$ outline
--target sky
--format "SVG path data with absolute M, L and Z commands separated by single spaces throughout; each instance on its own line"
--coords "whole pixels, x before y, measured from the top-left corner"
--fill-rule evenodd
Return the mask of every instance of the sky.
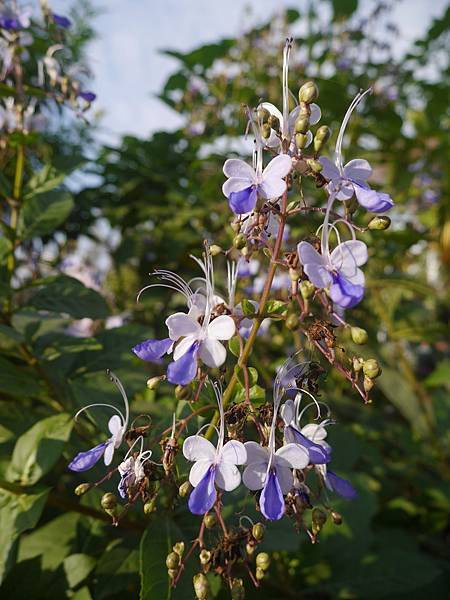
M 93 6 L 101 12 L 93 24 L 99 36 L 89 47 L 88 57 L 94 76 L 92 88 L 97 94 L 96 108 L 104 113 L 101 120 L 100 137 L 105 141 L 114 141 L 124 134 L 132 134 L 144 137 L 159 129 L 172 129 L 181 124 L 181 118 L 173 111 L 164 105 L 156 96 L 166 79 L 179 66 L 175 59 L 161 55 L 159 51 L 165 48 L 187 51 L 199 45 L 217 40 L 224 37 L 236 37 L 253 25 L 264 21 L 272 14 L 286 7 L 303 8 L 307 0 L 177 0 L 92 0 Z M 396 49 L 400 53 L 417 37 L 424 33 L 433 18 L 441 15 L 447 5 L 447 0 L 391 0 L 394 5 L 393 17 L 402 32 Z M 54 0 L 49 3 L 56 12 L 64 14 L 71 5 L 71 0 Z M 373 0 L 359 0 L 363 10 L 373 4 Z

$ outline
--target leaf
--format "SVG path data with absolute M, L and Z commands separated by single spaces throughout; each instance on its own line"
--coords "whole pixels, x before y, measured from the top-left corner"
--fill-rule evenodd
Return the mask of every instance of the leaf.
M 39 194 L 43 194 L 52 190 L 63 182 L 66 177 L 66 174 L 59 171 L 49 164 L 47 164 L 40 170 L 33 174 L 33 175 L 24 187 L 23 194 L 23 198 L 25 202 L 29 201 L 30 199 Z
M 425 383 L 428 387 L 434 387 L 443 385 L 448 387 L 450 384 L 450 360 L 445 360 L 440 362 L 432 373 L 426 378 Z
M 34 494 L 16 493 L 0 487 L 0 529 L 1 533 L 0 556 L 0 584 L 14 562 L 16 550 L 16 542 L 19 536 L 28 529 L 35 527 L 43 511 L 47 498 L 49 490 L 45 490 Z
M 10 241 L 6 237 L 2 236 L 1 238 L 0 236 L 0 264 L 4 263 L 12 251 L 12 245 Z
M 59 191 L 53 191 L 35 196 L 25 203 L 23 211 L 23 223 L 21 237 L 25 240 L 50 234 L 66 221 L 74 206 L 73 197 L 68 191 L 61 190 Z
M 64 568 L 67 580 L 71 588 L 75 587 L 85 580 L 86 578 L 95 567 L 96 561 L 93 557 L 81 553 L 69 555 L 64 561 Z
M 79 281 L 73 278 L 66 276 L 57 276 L 40 282 L 43 287 L 30 299 L 29 304 L 39 309 L 62 314 L 67 314 L 77 319 L 88 317 L 94 319 L 102 319 L 107 317 L 110 311 L 105 300 L 99 293 L 92 289 L 86 287 Z
M 335 18 L 348 18 L 357 10 L 358 6 L 358 0 L 331 0 L 332 5 Z
M 265 401 L 265 391 L 261 386 L 255 385 L 249 389 L 249 397 L 252 404 L 256 407 L 262 405 Z M 246 397 L 245 388 L 241 386 L 239 386 L 235 395 L 235 402 L 241 402 L 245 401 Z
M 45 418 L 38 422 L 17 440 L 13 453 L 12 459 L 7 472 L 8 480 L 18 482 L 22 485 L 32 485 L 52 469 L 58 460 L 69 437 L 73 426 L 73 420 L 70 414 L 63 413 Z
M 234 356 L 239 357 L 240 355 L 240 341 L 238 336 L 234 336 L 229 340 L 228 345 L 230 351 Z
M 20 367 L 0 356 L 0 390 L 4 393 L 18 398 L 31 397 L 40 395 L 43 389 L 40 382 L 36 377 L 35 372 L 29 368 L 24 366 Z
M 266 305 L 265 312 L 270 315 L 279 315 L 283 313 L 287 308 L 287 303 L 283 301 L 279 300 L 269 300 Z
M 152 523 L 147 529 L 141 538 L 140 551 L 140 571 L 141 583 L 140 600 L 153 600 L 156 598 L 162 600 L 171 598 L 170 584 L 165 561 L 168 553 L 171 549 L 173 543 L 170 536 L 170 527 L 168 521 L 162 519 L 158 522 Z
M 258 379 L 258 372 L 255 368 L 251 367 L 247 367 L 249 387 L 253 387 L 257 383 Z M 235 367 L 235 371 L 237 375 L 239 381 L 244 388 L 245 386 L 245 380 L 244 369 L 241 369 L 237 364 Z
M 244 316 L 251 317 L 249 316 L 254 316 L 257 311 L 257 309 L 249 300 L 244 298 L 241 302 L 242 311 L 244 315 Z

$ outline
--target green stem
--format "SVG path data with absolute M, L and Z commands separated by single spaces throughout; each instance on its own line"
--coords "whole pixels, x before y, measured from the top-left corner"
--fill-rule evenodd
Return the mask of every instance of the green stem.
M 25 159 L 24 145 L 18 145 L 17 150 L 17 155 L 13 189 L 13 196 L 10 202 L 11 207 L 10 226 L 13 231 L 13 241 L 12 239 L 13 246 L 12 251 L 8 259 L 8 271 L 11 279 L 13 275 L 15 267 L 15 251 L 17 243 L 17 230 L 19 221 L 20 205 Z
M 241 353 L 237 364 L 241 369 L 245 366 L 250 355 L 260 327 L 262 320 L 262 315 L 267 303 L 276 271 L 277 267 L 277 262 L 282 245 L 284 229 L 286 220 L 287 194 L 287 190 L 283 195 L 278 232 L 266 280 L 259 303 L 258 311 L 258 315 L 255 319 L 247 341 Z M 236 370 L 223 394 L 223 408 L 225 409 L 230 402 L 232 398 L 235 387 L 238 381 Z M 219 417 L 219 413 L 217 410 L 205 435 L 208 440 L 213 436 Z

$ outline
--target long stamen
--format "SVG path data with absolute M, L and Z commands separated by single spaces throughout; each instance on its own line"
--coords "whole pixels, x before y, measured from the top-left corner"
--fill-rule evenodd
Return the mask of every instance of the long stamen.
M 321 244 L 321 248 L 322 256 L 328 259 L 329 257 L 329 220 L 331 211 L 337 192 L 333 191 L 329 196 L 325 215 L 324 220 L 322 227 Z
M 144 440 L 143 436 L 139 436 L 133 443 L 130 447 L 124 458 L 122 462 L 125 462 L 130 455 L 135 445 L 139 442 L 140 442 L 140 448 L 139 455 L 141 455 L 143 450 L 143 444 Z
M 219 425 L 219 437 L 217 447 L 217 454 L 219 454 L 222 449 L 224 440 L 225 432 L 225 426 L 224 411 L 222 399 L 222 389 L 220 384 L 217 380 L 213 384 L 214 391 L 218 405 L 220 418 Z
M 314 406 L 318 409 L 318 415 L 316 419 L 320 418 L 321 414 L 319 405 L 326 407 L 327 411 L 327 415 L 328 417 L 331 413 L 329 406 L 325 403 L 321 401 L 317 401 L 313 396 L 313 402 L 312 402 L 305 406 L 298 416 L 297 421 L 299 429 L 300 427 L 300 423 L 304 413 L 311 407 Z
M 89 409 L 95 407 L 107 407 L 113 410 L 118 413 L 122 420 L 122 422 L 125 422 L 125 419 L 123 413 L 117 408 L 112 405 L 105 403 L 94 403 L 86 406 L 82 408 L 75 414 L 74 419 L 77 420 L 80 414 Z
M 358 105 L 367 94 L 373 92 L 371 87 L 366 90 L 366 91 L 358 93 L 351 103 L 346 112 L 340 128 L 336 143 L 335 154 L 335 162 L 342 175 L 343 171 L 342 146 L 344 134 L 351 115 Z
M 110 378 L 110 380 L 114 383 L 121 393 L 124 402 L 125 408 L 125 418 L 123 423 L 123 427 L 126 428 L 128 424 L 129 416 L 129 404 L 127 396 L 124 388 L 121 382 L 117 376 L 113 372 L 108 369 L 107 374 Z
M 152 276 L 159 277 L 162 281 L 166 281 L 169 283 L 154 283 L 144 287 L 139 292 L 137 298 L 138 303 L 143 292 L 151 288 L 162 287 L 169 289 L 181 294 L 185 297 L 188 305 L 194 293 L 188 283 L 177 274 L 168 270 L 156 270 L 150 275 Z
M 283 114 L 282 135 L 285 140 L 288 136 L 289 98 L 288 76 L 289 74 L 289 62 L 291 50 L 292 48 L 293 38 L 287 38 L 283 52 L 283 80 L 282 84 L 283 88 Z
M 232 309 L 234 308 L 237 283 L 238 275 L 238 263 L 231 261 L 227 261 L 227 274 L 228 300 L 229 308 Z

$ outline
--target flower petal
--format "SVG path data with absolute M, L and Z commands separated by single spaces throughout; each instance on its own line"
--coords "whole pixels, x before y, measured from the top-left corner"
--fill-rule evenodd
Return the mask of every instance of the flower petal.
M 276 475 L 277 473 L 278 480 L 282 494 L 284 495 L 290 492 L 293 486 L 293 477 L 292 470 L 289 468 L 281 467 L 275 464 Z
M 193 435 L 186 438 L 183 444 L 183 455 L 187 460 L 192 461 L 208 460 L 212 462 L 215 458 L 216 450 L 214 446 L 210 441 L 203 437 L 198 435 Z
M 291 170 L 292 166 L 292 160 L 290 156 L 286 154 L 280 154 L 272 159 L 267 165 L 264 170 L 262 174 L 263 182 L 268 178 L 282 178 L 286 177 Z
M 269 457 L 267 449 L 263 447 L 255 441 L 249 441 L 244 444 L 247 454 L 247 459 L 246 464 L 259 463 L 268 463 Z
M 364 287 L 360 285 L 355 285 L 343 276 L 338 274 L 339 275 L 333 275 L 333 283 L 330 288 L 330 297 L 334 303 L 343 308 L 352 308 L 361 301 L 364 295 Z
M 123 424 L 121 418 L 117 415 L 113 415 L 109 420 L 108 424 L 108 428 L 112 435 L 115 436 L 120 433 L 121 428 L 122 430 Z
M 378 213 L 384 212 L 393 207 L 394 203 L 388 194 L 380 192 L 355 184 L 354 187 L 355 193 L 359 204 L 371 212 Z
M 78 453 L 74 459 L 69 463 L 68 468 L 73 471 L 78 472 L 83 472 L 93 467 L 98 461 L 104 453 L 106 448 L 111 442 L 108 440 L 85 452 Z
M 221 489 L 225 491 L 231 491 L 238 487 L 241 481 L 241 475 L 239 469 L 235 465 L 221 462 L 217 465 L 216 470 L 215 484 Z
M 140 359 L 151 362 L 160 360 L 163 355 L 170 352 L 170 351 L 174 342 L 169 338 L 161 340 L 153 339 L 149 339 L 133 347 L 132 350 Z
M 171 339 L 175 341 L 181 337 L 198 334 L 201 329 L 200 324 L 185 313 L 179 312 L 168 317 L 165 322 L 168 328 L 170 340 Z
M 363 265 L 367 262 L 368 258 L 367 245 L 363 242 L 355 240 L 350 240 L 340 244 L 331 252 L 330 259 L 334 268 L 346 275 L 352 275 L 356 272 L 356 267 Z
M 336 164 L 326 157 L 321 156 L 319 161 L 322 165 L 323 169 L 322 168 L 321 174 L 327 179 L 331 181 L 341 179 L 341 174 Z
M 226 315 L 221 315 L 210 322 L 207 329 L 207 334 L 208 338 L 220 340 L 228 340 L 232 338 L 235 333 L 236 329 L 234 320 L 230 316 Z
M 216 368 L 220 366 L 225 362 L 226 358 L 226 350 L 222 343 L 215 339 L 207 338 L 201 342 L 199 348 L 199 356 L 204 363 L 208 366 L 212 368 Z
M 325 258 L 308 242 L 303 241 L 298 244 L 297 249 L 298 254 L 301 265 L 312 264 L 321 265 L 325 266 L 326 262 Z
M 229 159 L 224 162 L 223 170 L 224 174 L 229 178 L 237 178 L 246 179 L 254 183 L 256 179 L 256 174 L 253 168 L 249 164 L 244 161 L 240 159 Z
M 189 481 L 194 488 L 199 484 L 206 474 L 210 468 L 212 464 L 211 460 L 204 459 L 200 459 L 192 465 L 189 475 Z
M 285 437 L 287 442 L 299 444 L 307 450 L 309 458 L 309 462 L 312 464 L 328 464 L 331 460 L 331 453 L 328 449 L 321 445 L 312 441 L 300 432 L 295 427 L 287 427 L 285 431 Z
M 343 169 L 344 173 L 344 177 L 349 179 L 356 180 L 360 180 L 365 181 L 370 177 L 372 173 L 372 169 L 368 161 L 364 159 L 353 159 L 346 164 Z
M 355 499 L 358 495 L 356 490 L 350 482 L 338 476 L 332 471 L 328 470 L 327 475 L 327 479 L 333 491 L 345 499 L 350 500 Z
M 297 469 L 304 469 L 309 463 L 309 455 L 306 449 L 296 443 L 288 443 L 277 450 L 275 454 L 275 461 L 277 466 L 284 467 L 289 467 Z
M 285 509 L 285 503 L 276 472 L 272 468 L 268 474 L 267 480 L 263 488 L 260 498 L 259 503 L 261 511 L 266 518 L 270 520 L 278 520 L 283 516 Z
M 222 187 L 222 191 L 224 195 L 228 198 L 230 197 L 231 193 L 239 192 L 245 189 L 253 186 L 253 182 L 247 178 L 232 177 L 225 182 Z
M 286 190 L 287 184 L 282 178 L 276 177 L 268 177 L 264 179 L 262 183 L 258 186 L 258 190 L 263 198 L 270 199 L 275 199 L 280 197 Z
M 217 494 L 214 483 L 215 481 L 215 469 L 214 465 L 211 465 L 200 482 L 198 484 L 191 493 L 188 502 L 189 509 L 194 514 L 201 515 L 207 513 L 213 506 L 217 496 Z
M 194 379 L 197 371 L 197 360 L 198 344 L 194 343 L 188 351 L 179 359 L 170 363 L 167 369 L 167 378 L 169 382 L 178 385 L 186 385 Z
M 259 490 L 263 487 L 267 472 L 268 463 L 267 462 L 260 463 L 253 463 L 247 466 L 244 470 L 242 478 L 244 485 L 249 489 L 253 491 Z
M 223 447 L 221 453 L 221 462 L 226 463 L 237 465 L 242 465 L 246 463 L 247 459 L 247 452 L 245 447 L 243 443 L 239 441 L 235 440 L 229 440 Z
M 326 288 L 332 283 L 332 279 L 331 275 L 325 266 L 318 265 L 313 263 L 304 265 L 304 271 L 310 280 L 316 287 L 321 288 Z
M 282 418 L 286 426 L 290 425 L 294 419 L 295 415 L 295 405 L 293 400 L 287 399 L 281 408 L 280 413 Z
M 236 214 L 245 214 L 252 211 L 255 207 L 257 202 L 257 191 L 256 187 L 252 185 L 241 190 L 235 192 L 231 192 L 229 196 L 229 205 L 232 211 Z
M 305 426 L 301 429 L 301 433 L 312 441 L 317 442 L 324 440 L 327 436 L 327 432 L 326 428 L 318 424 L 310 423 Z
M 107 467 L 111 464 L 116 446 L 113 439 L 110 439 L 108 444 L 105 449 L 104 456 L 104 463 Z
M 314 125 L 317 124 L 321 117 L 321 111 L 320 107 L 316 104 L 312 102 L 309 106 L 309 107 L 311 111 L 310 118 L 310 125 Z

